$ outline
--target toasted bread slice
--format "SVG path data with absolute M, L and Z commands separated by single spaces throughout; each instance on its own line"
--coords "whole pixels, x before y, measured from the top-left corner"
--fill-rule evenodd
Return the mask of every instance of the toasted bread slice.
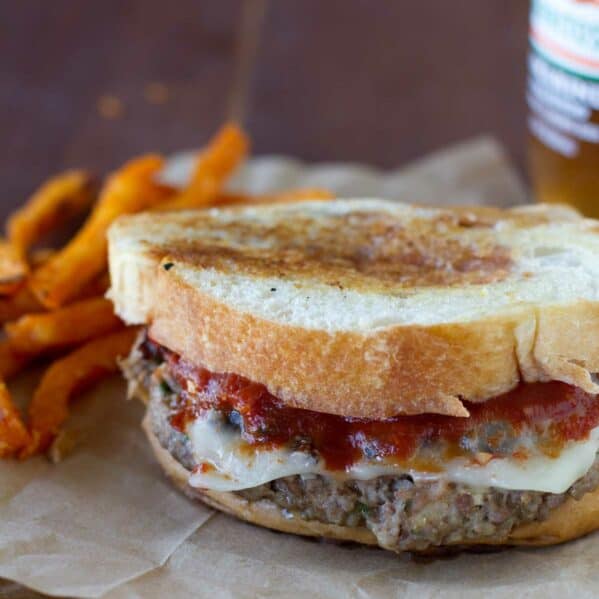
M 599 371 L 599 224 L 565 208 L 534 205 L 504 211 L 486 208 L 433 209 L 378 200 L 339 200 L 165 214 L 144 214 L 120 218 L 109 231 L 111 297 L 120 316 L 129 324 L 148 324 L 153 339 L 211 371 L 233 372 L 260 383 L 291 406 L 349 416 L 373 418 L 429 412 L 460 416 L 469 414 L 463 401 L 480 402 L 507 391 L 521 381 L 561 380 L 598 394 L 599 388 L 592 374 Z

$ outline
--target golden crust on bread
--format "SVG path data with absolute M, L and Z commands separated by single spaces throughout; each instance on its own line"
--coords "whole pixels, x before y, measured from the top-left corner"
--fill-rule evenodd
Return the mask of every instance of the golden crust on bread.
M 386 201 L 343 201 L 225 211 L 210 211 L 210 223 L 224 222 L 221 228 L 211 232 L 202 227 L 208 217 L 202 212 L 123 219 L 110 231 L 111 293 L 118 315 L 131 324 L 148 324 L 153 339 L 189 360 L 216 372 L 231 372 L 267 386 L 270 392 L 291 406 L 340 415 L 379 419 L 398 414 L 438 413 L 456 416 L 468 416 L 462 400 L 481 402 L 512 389 L 519 382 L 560 380 L 599 394 L 593 373 L 599 372 L 599 296 L 588 270 L 568 267 L 569 279 L 560 270 L 563 261 L 591 255 L 598 264 L 599 236 L 592 229 L 592 222 L 545 207 L 514 210 L 473 210 L 469 218 L 463 208 L 430 213 L 433 220 L 448 219 L 450 230 L 461 222 L 465 239 L 476 242 L 480 256 L 490 247 L 513 245 L 510 254 L 521 272 L 502 266 L 500 280 L 476 284 L 403 287 L 396 292 L 364 292 L 352 277 L 356 288 L 339 288 L 322 280 L 306 285 L 303 276 L 286 269 L 287 276 L 280 276 L 272 260 L 258 266 L 272 272 L 269 279 L 258 273 L 232 276 L 229 270 L 246 269 L 254 248 L 267 241 L 254 238 L 253 225 L 245 238 L 238 220 L 297 218 L 310 209 L 317 224 L 326 210 L 352 215 L 354 204 L 371 215 L 376 208 L 400 223 L 409 222 L 415 212 L 421 220 L 427 211 Z M 197 240 L 205 235 L 224 236 L 218 243 L 236 249 L 202 265 L 206 242 Z M 545 267 L 553 261 L 558 265 L 545 286 Z M 384 256 L 379 255 L 369 268 L 386 268 Z M 178 249 L 169 240 L 188 236 Z M 362 252 L 375 251 L 376 235 Z M 304 234 L 302 258 L 311 246 Z M 525 270 L 531 259 L 540 272 Z M 224 235 L 233 220 L 235 234 Z M 241 240 L 248 253 L 239 258 Z M 528 251 L 537 258 L 525 259 L 520 255 Z M 198 257 L 189 247 L 202 248 Z M 584 289 L 589 299 L 573 283 Z
M 154 285 L 161 302 L 154 307 L 149 333 L 154 340 L 193 362 L 217 372 L 232 372 L 266 385 L 272 393 L 291 406 L 339 415 L 379 419 L 399 414 L 438 413 L 465 417 L 467 413 L 459 397 L 473 402 L 484 401 L 511 389 L 522 379 L 528 382 L 556 379 L 573 384 L 595 394 L 598 390 L 589 373 L 599 371 L 599 308 L 598 304 L 550 308 L 546 310 L 524 310 L 483 321 L 432 326 L 394 327 L 373 335 L 350 332 L 329 333 L 325 331 L 286 326 L 243 313 L 198 292 L 188 284 L 158 271 Z M 576 323 L 579 335 L 570 342 L 572 322 Z M 588 356 L 582 365 L 575 356 Z
M 514 341 L 512 333 L 517 321 L 511 317 L 504 323 L 488 322 L 478 326 L 416 327 L 389 330 L 373 336 L 349 332 L 331 334 L 325 331 L 291 327 L 259 319 L 250 314 L 239 312 L 206 296 L 200 296 L 195 289 L 162 273 L 157 273 L 156 292 L 163 300 L 155 307 L 150 329 L 151 338 L 194 363 L 201 364 L 211 371 L 232 372 L 266 385 L 273 394 L 291 406 L 340 415 L 379 419 L 400 413 L 416 414 L 428 411 L 460 416 L 468 414 L 458 396 L 486 399 L 490 390 L 495 395 L 514 386 L 518 380 L 518 370 L 513 351 Z M 432 373 L 444 372 L 438 379 Z
M 340 526 L 313 521 L 285 518 L 278 507 L 263 501 L 252 503 L 234 493 L 195 489 L 188 485 L 189 472 L 175 460 L 167 450 L 162 447 L 151 429 L 149 418 L 145 418 L 143 426 L 156 457 L 167 476 L 186 494 L 192 498 L 199 499 L 211 507 L 251 523 L 283 532 L 306 536 L 323 537 L 341 541 L 349 541 L 369 545 L 379 545 L 375 536 L 368 528 Z M 487 545 L 516 546 L 542 546 L 558 544 L 589 534 L 599 528 L 599 488 L 594 491 L 586 494 L 579 500 L 569 498 L 562 504 L 551 511 L 547 519 L 519 526 L 513 530 L 505 541 L 490 540 L 483 537 L 471 539 L 469 543 L 459 542 L 462 547 Z

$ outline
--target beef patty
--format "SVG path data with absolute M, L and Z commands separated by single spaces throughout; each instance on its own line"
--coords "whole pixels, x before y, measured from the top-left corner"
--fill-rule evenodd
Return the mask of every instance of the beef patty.
M 578 499 L 599 486 L 599 458 L 590 470 L 564 493 L 558 494 L 533 491 L 515 491 L 490 487 L 476 488 L 443 480 L 414 481 L 408 473 L 363 480 L 349 480 L 320 474 L 287 476 L 256 487 L 233 492 L 248 502 L 264 502 L 276 506 L 284 517 L 352 527 L 368 527 L 376 537 L 380 546 L 396 551 L 421 551 L 444 545 L 467 543 L 474 540 L 503 543 L 516 526 L 546 519 L 550 512 L 569 498 Z M 185 468 L 191 472 L 197 465 L 191 450 L 189 438 L 170 423 L 180 389 L 169 375 L 166 364 L 141 349 L 146 339 L 142 336 L 130 356 L 121 366 L 130 384 L 130 393 L 146 399 L 154 433 L 162 446 Z M 189 486 L 188 493 L 201 499 L 201 494 Z

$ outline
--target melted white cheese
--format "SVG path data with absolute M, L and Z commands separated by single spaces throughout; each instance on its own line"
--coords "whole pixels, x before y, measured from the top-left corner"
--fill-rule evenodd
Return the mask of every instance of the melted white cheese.
M 462 458 L 452 460 L 447 463 L 443 472 L 430 472 L 407 470 L 396 464 L 364 461 L 355 464 L 342 473 L 328 471 L 321 461 L 308 453 L 299 451 L 256 449 L 244 442 L 237 431 L 225 424 L 217 412 L 210 412 L 206 416 L 191 423 L 188 429 L 193 454 L 197 462 L 213 466 L 191 474 L 189 481 L 190 486 L 218 491 L 234 491 L 258 486 L 275 479 L 293 475 L 326 474 L 355 479 L 367 480 L 384 475 L 410 474 L 414 480 L 435 480 L 441 478 L 475 487 L 495 487 L 505 489 L 563 493 L 577 480 L 586 474 L 593 463 L 599 446 L 599 427 L 593 429 L 587 440 L 568 444 L 556 459 L 541 454 L 527 459 L 494 458 L 484 465 L 469 462 Z

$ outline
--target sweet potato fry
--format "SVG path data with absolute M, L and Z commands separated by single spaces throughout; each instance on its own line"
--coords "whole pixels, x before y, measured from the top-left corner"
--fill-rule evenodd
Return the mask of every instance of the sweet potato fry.
M 93 340 L 75 350 L 70 354 L 52 364 L 45 373 L 35 393 L 29 408 L 31 440 L 20 454 L 24 458 L 46 450 L 68 416 L 68 403 L 74 396 L 104 377 L 118 370 L 117 358 L 128 354 L 138 332 L 137 328 L 129 328 Z
M 79 300 L 100 296 L 104 296 L 110 287 L 110 277 L 107 271 L 90 281 L 80 292 L 76 299 Z
M 15 349 L 8 339 L 0 340 L 0 378 L 4 380 L 10 379 L 24 369 L 28 365 L 32 358 L 19 353 Z
M 18 289 L 8 297 L 0 297 L 0 324 L 16 319 L 25 314 L 43 311 L 43 307 L 33 294 L 23 280 L 18 286 Z M 47 261 L 56 251 L 47 249 L 33 251 L 30 257 L 30 263 L 32 267 L 39 266 Z M 99 291 L 92 294 L 99 295 Z
M 194 208 L 200 208 L 211 204 L 218 194 L 226 179 L 245 158 L 249 149 L 249 140 L 245 133 L 235 124 L 227 124 L 220 129 L 200 155 L 189 185 L 179 194 L 156 208 L 158 210 L 176 210 Z
M 27 286 L 23 286 L 12 297 L 0 298 L 0 324 L 16 319 L 28 313 L 35 313 L 43 311 L 44 309 Z
M 23 283 L 25 278 L 29 271 L 29 267 L 23 253 L 9 241 L 3 239 L 0 243 L 0 295 L 11 295 L 15 293 Z
M 213 202 L 213 206 L 246 205 L 250 205 L 282 203 L 309 200 L 329 200 L 335 197 L 330 191 L 320 188 L 300 188 L 267 194 L 251 195 L 245 194 L 223 193 L 219 194 Z
M 159 156 L 147 155 L 129 162 L 110 177 L 101 192 L 99 200 L 82 228 L 72 240 L 60 251 L 30 276 L 29 284 L 34 294 L 43 305 L 52 309 L 63 305 L 78 295 L 85 285 L 104 270 L 107 262 L 106 249 L 106 232 L 110 224 L 120 215 L 148 209 L 165 200 L 172 192 L 171 188 L 157 184 L 153 177 L 162 166 L 163 160 Z
M 89 210 L 96 197 L 97 187 L 96 181 L 89 173 L 79 170 L 71 170 L 58 175 L 45 182 L 30 198 L 23 207 L 16 211 L 8 220 L 7 229 L 8 238 L 14 246 L 21 250 L 23 254 L 44 235 L 61 226 L 67 221 Z
M 30 438 L 17 409 L 13 403 L 9 392 L 4 382 L 0 380 L 0 457 L 2 458 L 14 455 L 30 442 Z
M 36 355 L 60 348 L 77 344 L 110 332 L 122 327 L 122 321 L 114 314 L 112 303 L 107 299 L 100 297 L 80 301 L 54 311 L 40 314 L 27 314 L 16 321 L 5 324 L 5 331 L 13 347 L 17 352 L 27 355 Z
M 49 260 L 56 254 L 56 250 L 51 248 L 42 248 L 31 251 L 29 258 L 29 262 L 32 268 L 36 268 L 47 262 Z
M 242 129 L 234 123 L 228 123 L 221 128 L 209 143 L 207 147 L 201 154 L 191 179 L 189 187 L 200 187 L 208 180 L 212 179 L 222 183 L 247 155 L 249 148 L 249 139 Z
M 23 286 L 11 297 L 0 298 L 0 325 L 17 319 L 27 314 L 34 314 L 42 312 L 46 310 L 37 299 L 31 290 L 28 286 Z M 89 282 L 80 292 L 76 298 L 77 301 L 90 298 L 102 296 L 106 293 L 110 284 L 108 273 L 104 273 Z
M 167 201 L 155 207 L 154 210 L 159 212 L 206 208 L 210 206 L 217 196 L 220 190 L 220 186 L 214 181 L 207 181 L 201 188 L 187 189 L 183 191 Z

